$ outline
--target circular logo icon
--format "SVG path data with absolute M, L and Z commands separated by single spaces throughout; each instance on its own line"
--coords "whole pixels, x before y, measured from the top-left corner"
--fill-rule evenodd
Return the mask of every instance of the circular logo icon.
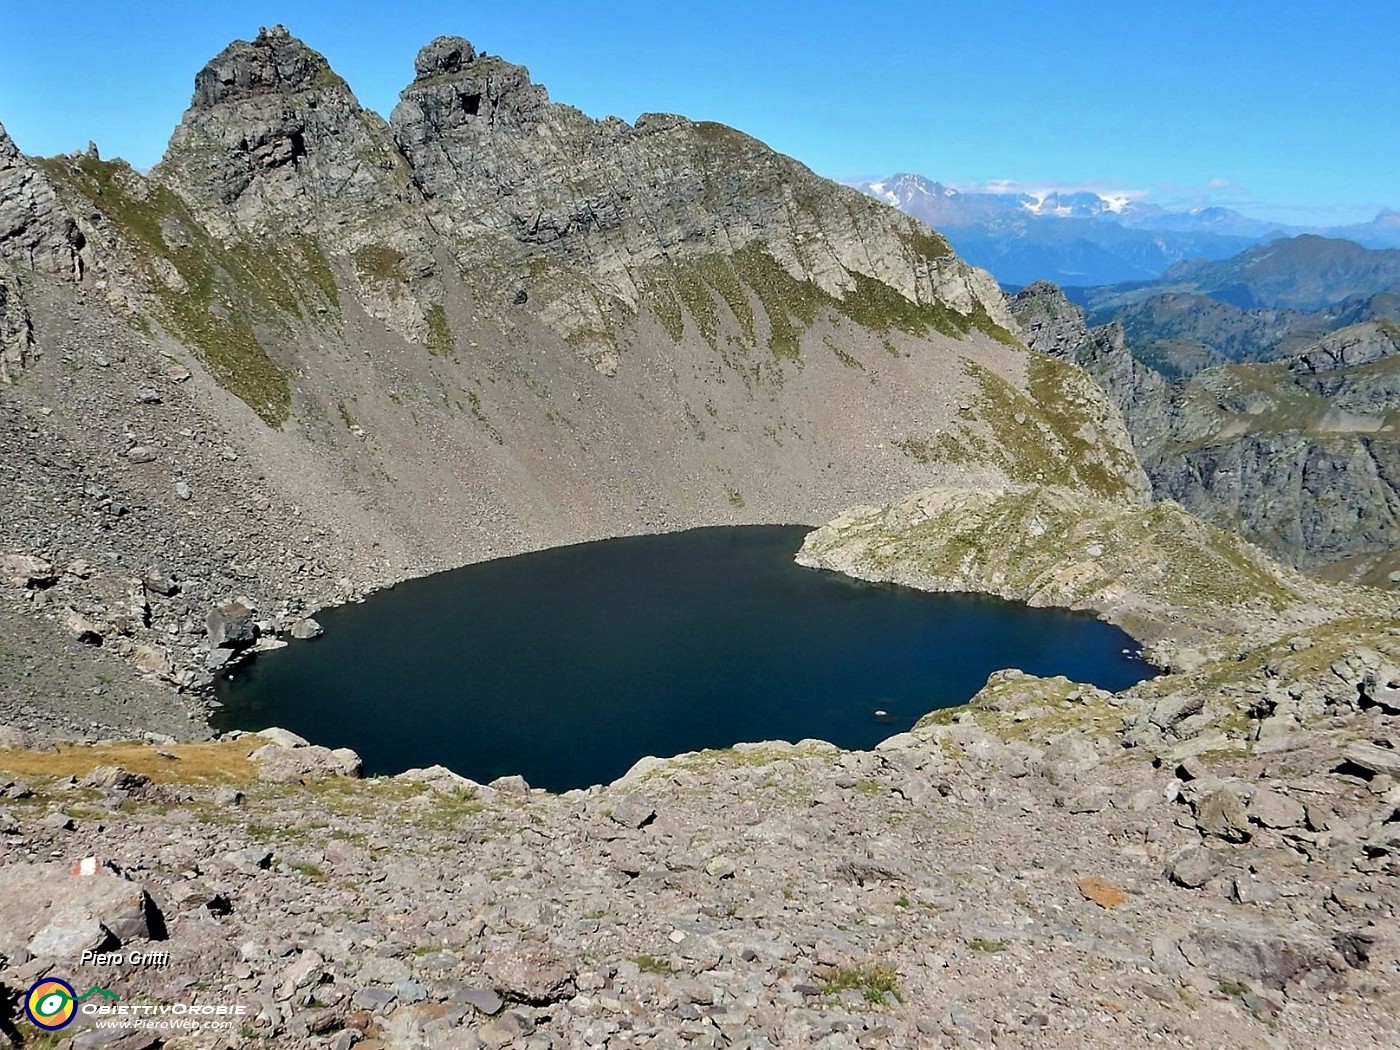
M 76 1010 L 76 994 L 71 985 L 61 979 L 47 978 L 34 984 L 28 991 L 25 1001 L 26 1014 L 30 1022 L 43 1030 L 54 1031 L 64 1028 L 73 1020 Z

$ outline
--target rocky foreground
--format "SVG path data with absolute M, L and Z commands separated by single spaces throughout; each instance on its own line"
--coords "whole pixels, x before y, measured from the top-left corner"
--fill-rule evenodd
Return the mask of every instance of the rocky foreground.
M 1115 1047 L 1148 1043 L 1197 1047 L 1390 1047 L 1400 1038 L 1400 627 L 1357 618 L 1113 695 L 1063 680 L 999 672 L 968 708 L 937 714 L 871 752 L 843 752 L 823 742 L 765 743 L 641 763 L 617 784 L 553 797 L 512 778 L 481 786 L 439 769 L 360 781 L 355 755 L 318 748 L 281 731 L 199 744 L 49 745 L 10 731 L 0 764 L 0 977 L 10 1009 L 2 1030 L 21 1045 L 140 1048 L 157 1046 L 420 1047 Z M 48 974 L 105 985 L 131 1003 L 236 1002 L 248 1006 L 236 1029 L 178 1036 L 76 1029 L 44 1043 L 14 1013 L 17 994 Z M 75 965 L 85 949 L 169 953 L 168 966 L 118 970 Z M 69 871 L 87 855 L 107 866 L 91 877 Z
M 967 707 L 935 714 L 871 752 L 845 752 L 819 741 L 757 743 L 639 764 L 617 784 L 550 796 L 513 777 L 481 786 L 441 768 L 364 781 L 356 754 L 318 747 L 281 730 L 186 744 L 148 731 L 139 741 L 62 742 L 31 700 L 29 722 L 0 732 L 0 1033 L 19 1046 L 137 1050 L 152 1047 L 516 1048 L 727 1047 L 1116 1047 L 1154 1042 L 1191 1047 L 1391 1047 L 1400 1039 L 1400 620 L 1388 593 L 1322 584 L 1277 566 L 1251 546 L 1166 504 L 1148 508 L 1051 486 L 1012 486 L 1002 490 L 926 489 L 882 508 L 858 508 L 810 535 L 799 561 L 855 575 L 1094 610 L 1133 629 L 1168 672 L 1117 695 L 1068 681 L 1000 671 Z M 229 1028 L 173 1031 L 94 1028 L 90 1017 L 41 1040 L 21 1014 L 22 993 L 46 976 L 106 989 L 131 1007 L 219 1003 L 243 1008 Z M 77 638 L 53 643 L 54 660 L 16 664 L 14 704 L 108 668 Z M 139 722 L 148 712 L 129 678 L 109 678 L 93 702 Z M 213 645 L 249 628 L 248 616 L 222 615 L 203 626 Z M 40 626 L 13 610 L 17 630 Z

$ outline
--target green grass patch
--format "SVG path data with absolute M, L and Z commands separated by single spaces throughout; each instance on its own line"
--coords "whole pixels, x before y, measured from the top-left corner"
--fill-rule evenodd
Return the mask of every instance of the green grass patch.
M 314 882 L 326 882 L 326 873 L 320 866 L 310 862 L 302 861 L 294 861 L 289 864 L 290 869 L 300 875 Z
M 966 942 L 969 948 L 974 951 L 991 954 L 1001 953 L 1007 951 L 1010 943 L 1003 939 L 990 939 L 977 937 L 970 939 Z
M 914 435 L 890 441 L 892 445 L 921 466 L 937 463 L 960 464 L 995 461 L 995 451 L 987 441 L 974 433 L 967 432 L 956 435 L 950 432 L 943 432 L 930 438 Z
M 467 391 L 467 397 L 470 413 L 489 434 L 497 444 L 503 444 L 504 440 L 499 430 L 485 413 L 480 396 L 474 391 Z
M 426 310 L 427 333 L 425 339 L 425 348 L 435 356 L 451 357 L 455 355 L 455 341 L 448 322 L 445 307 L 440 304 L 433 304 Z
M 775 360 L 796 361 L 800 356 L 800 336 L 814 322 L 825 295 L 814 284 L 796 279 L 781 266 L 764 245 L 753 241 L 732 256 L 736 273 L 757 296 L 768 322 L 768 347 Z
M 384 245 L 370 244 L 359 249 L 353 254 L 358 274 L 363 278 L 371 278 L 384 282 L 402 284 L 407 281 L 407 276 L 402 266 L 406 258 L 405 253 Z
M 838 347 L 832 346 L 831 348 L 833 353 L 836 357 L 845 367 L 865 371 L 865 366 L 856 358 Z
M 930 260 L 936 260 L 950 257 L 953 253 L 951 246 L 943 237 L 931 229 L 918 224 L 911 223 L 908 231 L 899 236 L 911 251 Z
M 822 990 L 824 996 L 834 997 L 847 990 L 858 990 L 868 1004 L 875 1005 L 886 1005 L 892 1002 L 903 1003 L 899 988 L 897 972 L 892 967 L 881 965 L 862 966 L 837 968 L 829 972 L 824 978 Z
M 95 209 L 111 223 L 139 266 L 154 297 L 158 321 L 197 353 L 216 380 L 246 403 L 270 426 L 280 426 L 289 416 L 292 390 L 287 376 L 273 361 L 255 333 L 256 325 L 285 331 L 314 288 L 324 293 L 328 270 L 306 244 L 280 245 L 241 244 L 229 248 L 210 238 L 174 191 L 137 173 L 122 161 L 101 161 L 87 156 L 47 158 L 38 162 L 67 200 L 76 207 Z M 301 277 L 311 272 L 311 290 Z
M 934 332 L 960 339 L 977 329 L 1013 346 L 1021 345 L 1010 333 L 994 323 L 979 304 L 967 315 L 940 301 L 916 303 L 874 277 L 848 270 L 852 286 L 841 298 L 828 293 L 810 281 L 793 276 L 776 259 L 766 244 L 755 240 L 731 255 L 716 254 L 650 265 L 636 275 L 642 299 L 674 341 L 684 338 L 687 316 L 714 349 L 750 382 L 762 373 L 762 365 L 748 364 L 731 356 L 728 343 L 735 342 L 744 354 L 764 342 L 774 364 L 799 362 L 801 339 L 824 311 L 879 333 L 899 331 L 922 337 Z M 949 254 L 946 244 L 931 232 L 924 240 L 911 236 L 911 250 L 922 250 L 930 259 Z M 865 366 L 849 353 L 833 347 L 833 351 L 845 366 L 861 370 Z M 725 335 L 726 316 L 732 318 L 739 331 L 737 339 Z M 899 351 L 886 339 L 886 350 L 899 357 Z M 729 129 L 700 132 L 724 137 Z M 766 333 L 761 333 L 760 318 L 766 321 Z
M 670 975 L 675 972 L 670 962 L 664 958 L 649 954 L 638 954 L 631 959 L 643 973 L 662 975 Z
M 1133 453 L 1126 443 L 1115 442 L 1106 415 L 1093 410 L 1104 405 L 1097 389 L 1089 389 L 1087 379 L 1074 367 L 1039 354 L 1027 357 L 1027 389 L 1023 392 L 1002 376 L 975 362 L 965 362 L 966 373 L 981 387 L 975 415 L 991 434 L 992 443 L 983 450 L 1015 481 L 1031 484 L 1054 485 L 1085 489 L 1097 495 L 1117 500 L 1135 492 L 1131 481 L 1138 473 Z

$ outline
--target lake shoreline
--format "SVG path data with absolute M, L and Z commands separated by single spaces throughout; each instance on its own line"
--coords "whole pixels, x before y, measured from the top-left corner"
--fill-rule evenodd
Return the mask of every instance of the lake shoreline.
M 533 782 L 563 784 L 562 773 L 530 771 L 531 761 L 563 769 L 575 760 L 566 751 L 548 761 L 546 741 L 519 737 L 512 723 L 523 720 L 557 733 L 559 719 L 579 719 L 572 734 L 589 741 L 590 754 L 615 756 L 589 782 L 608 782 L 643 755 L 678 753 L 756 740 L 820 737 L 846 748 L 870 748 L 932 711 L 967 702 L 994 672 L 1011 666 L 1042 674 L 1066 674 L 1118 690 L 1145 678 L 1137 641 L 1096 615 L 1037 608 L 980 594 L 932 596 L 909 588 L 859 585 L 848 577 L 809 572 L 794 556 L 811 531 L 806 525 L 706 528 L 561 547 L 424 577 L 381 592 L 371 604 L 324 612 L 327 634 L 313 646 L 266 655 L 219 682 L 213 724 L 217 730 L 259 730 L 273 723 L 320 743 L 348 746 L 361 753 L 373 773 L 441 763 L 478 781 L 521 771 Z M 473 740 L 491 740 L 521 768 L 504 769 L 485 743 L 435 743 L 430 748 L 390 724 L 370 733 L 351 728 L 373 718 L 383 695 L 414 695 L 413 719 L 445 733 L 470 702 Z

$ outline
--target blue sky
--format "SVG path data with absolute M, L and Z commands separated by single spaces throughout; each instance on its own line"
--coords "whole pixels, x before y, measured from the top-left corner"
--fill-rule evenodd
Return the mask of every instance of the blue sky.
M 836 179 L 914 171 L 967 189 L 999 180 L 1030 189 L 1085 187 L 1134 192 L 1165 205 L 1220 203 L 1272 220 L 1324 224 L 1369 219 L 1382 207 L 1400 207 L 1400 21 L 1391 2 L 1163 2 L 951 3 L 707 2 L 396 2 L 119 2 L 0 0 L 6 46 L 0 69 L 0 119 L 25 151 L 45 155 L 84 147 L 88 139 L 142 167 L 155 163 L 190 96 L 194 72 L 229 41 L 279 21 L 327 56 L 366 104 L 386 115 L 410 77 L 416 49 L 437 33 L 459 33 L 483 49 L 526 65 L 554 98 L 597 116 L 666 111 L 733 124 Z

